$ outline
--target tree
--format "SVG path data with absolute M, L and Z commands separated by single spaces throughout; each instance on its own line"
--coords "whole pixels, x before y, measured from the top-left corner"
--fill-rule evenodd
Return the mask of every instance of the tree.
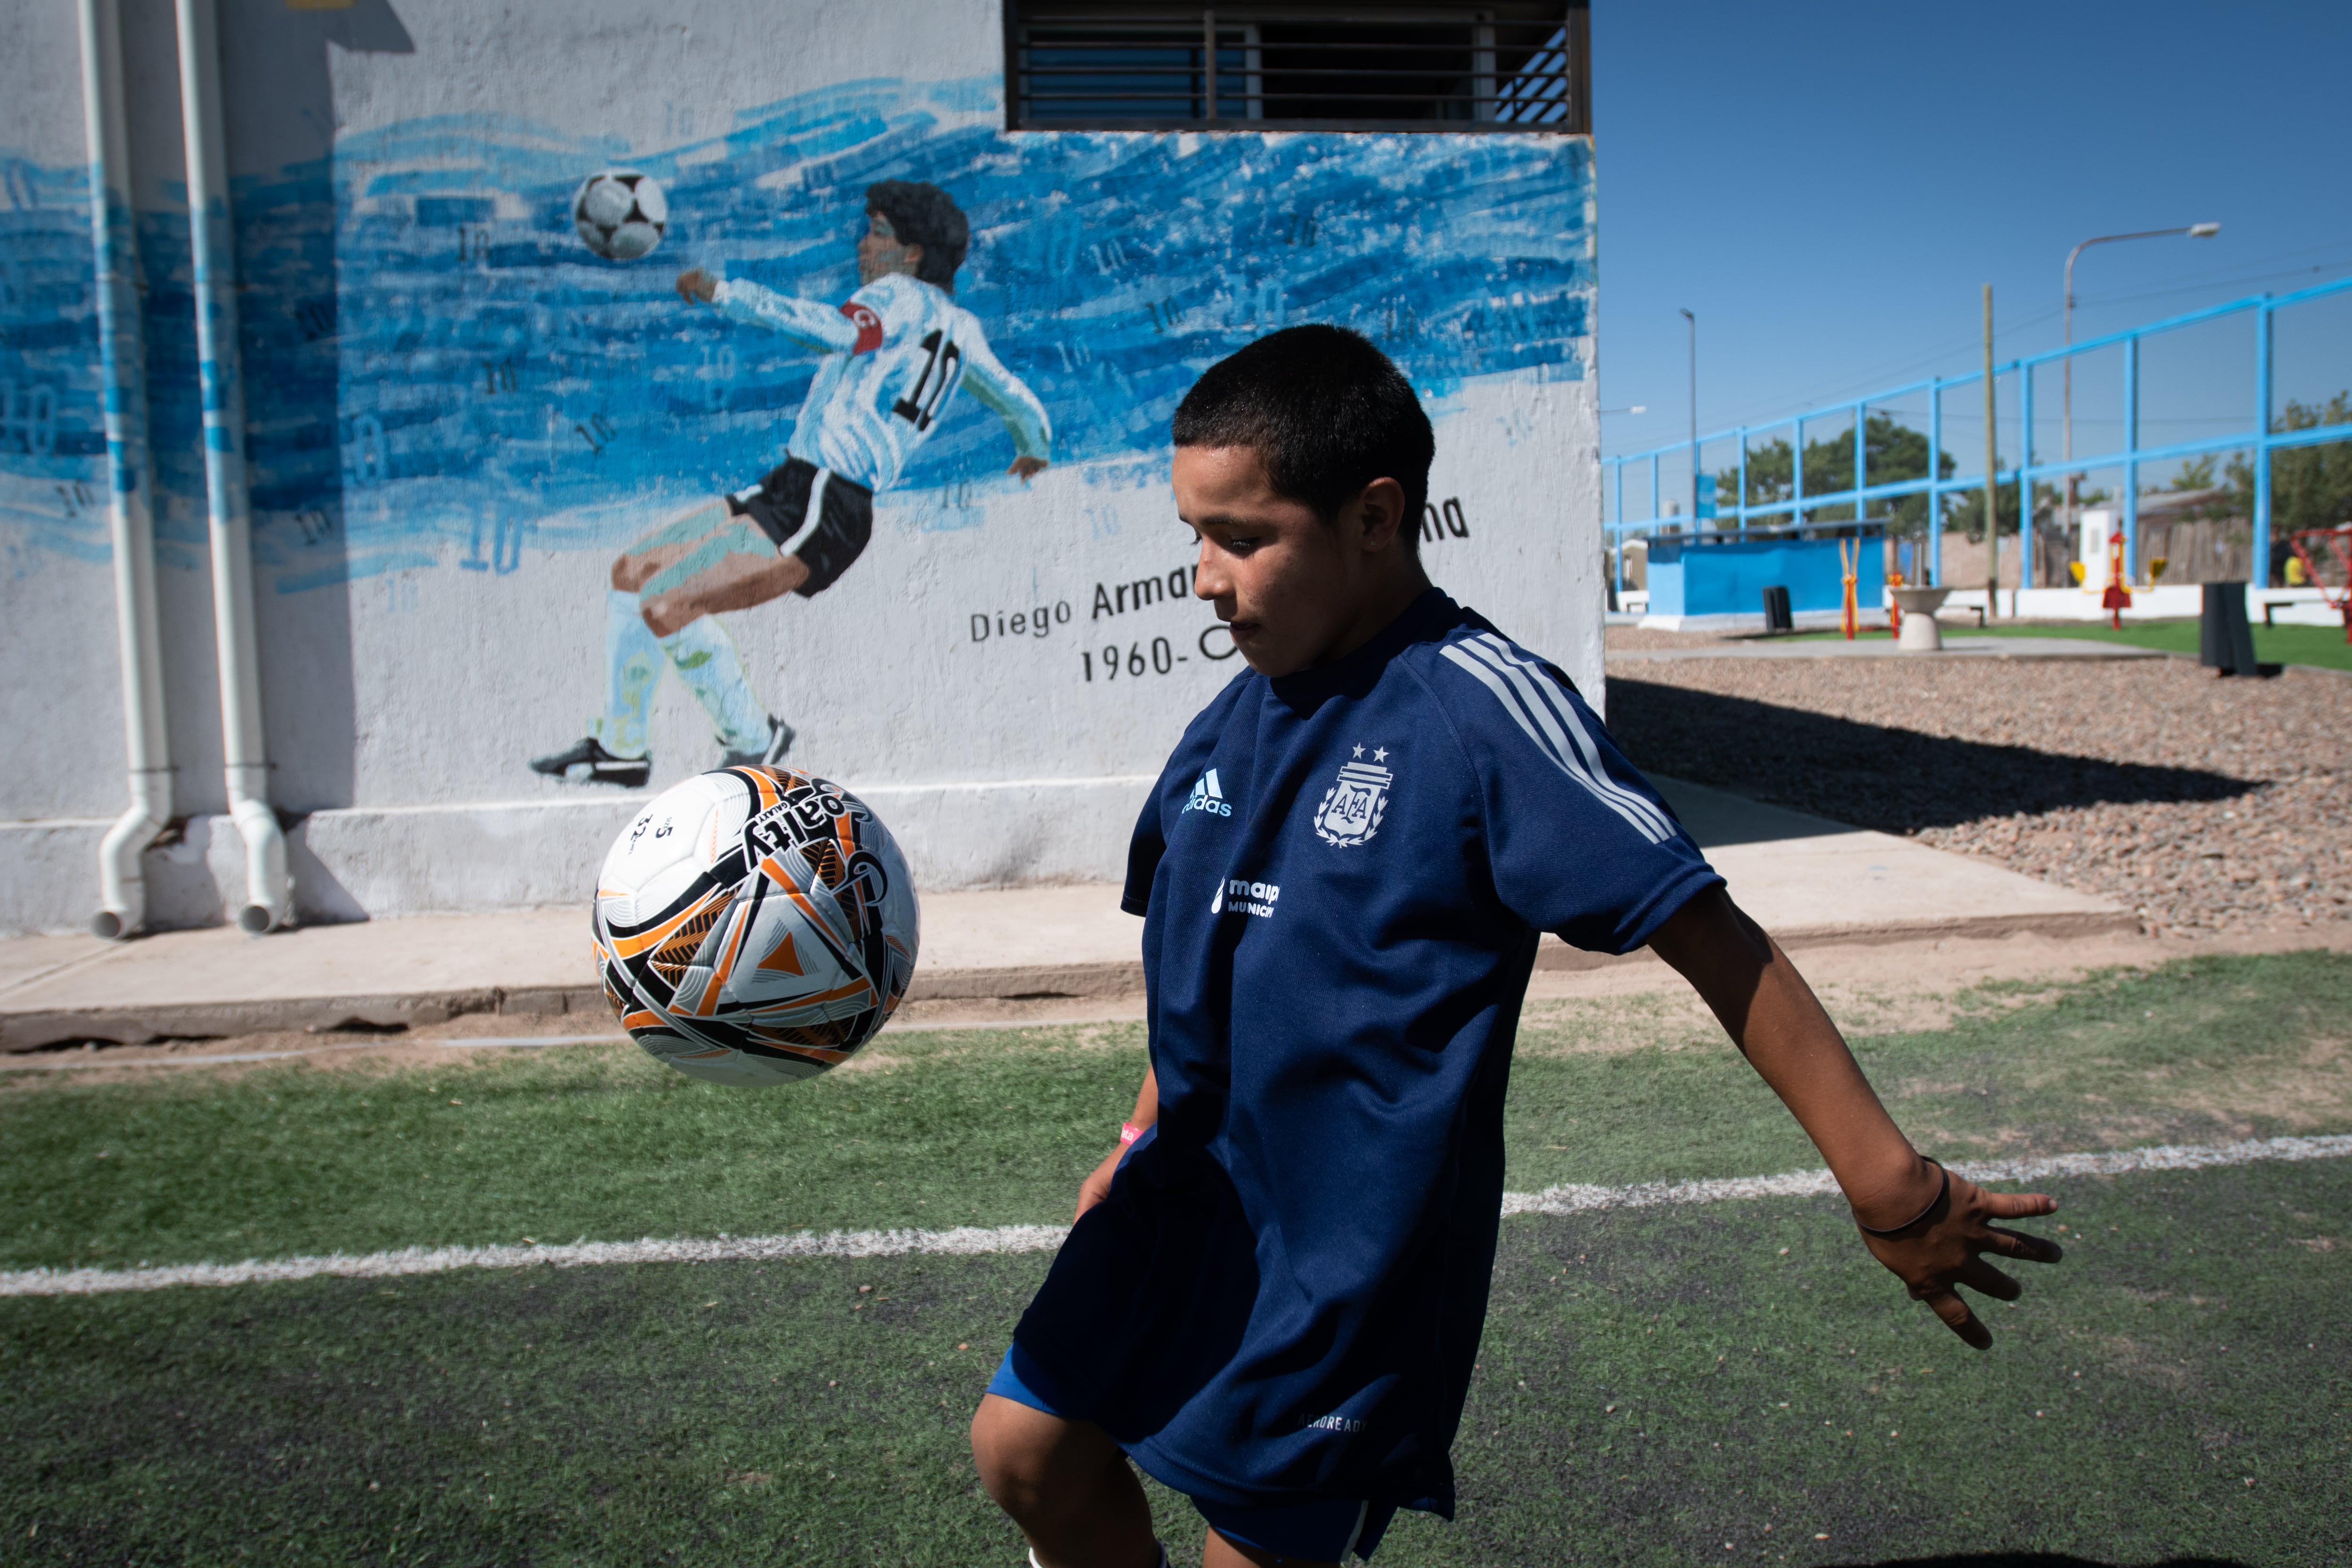
M 2345 441 L 2277 451 L 2271 458 L 2271 527 L 2274 540 L 2296 530 L 2332 527 L 2352 519 L 2352 430 Z M 2324 405 L 2308 405 L 2290 400 L 2272 428 L 2280 432 L 2352 424 L 2352 392 L 2339 392 Z M 2225 480 L 2236 492 L 2236 515 L 2251 518 L 2253 512 L 2254 471 L 2250 458 L 2234 454 L 2226 465 Z
M 2185 463 L 2164 491 L 2142 492 L 2154 494 L 2191 492 L 2217 489 L 2216 456 L 2208 454 Z M 2233 518 L 2243 519 L 2250 515 L 2249 510 L 2241 508 L 2234 495 L 2204 500 L 2176 514 L 2189 521 L 2224 521 Z M 2247 501 L 2251 500 L 2251 478 L 2249 474 Z
M 1885 415 L 1870 415 L 1863 427 L 1865 487 L 1928 477 L 1928 443 L 1926 435 Z M 1808 496 L 1850 491 L 1854 487 L 1853 439 L 1850 433 L 1822 440 L 1808 440 L 1804 447 L 1804 489 Z M 1748 452 L 1748 507 L 1786 502 L 1793 498 L 1793 453 L 1790 440 L 1780 438 Z M 1924 525 L 1928 511 L 1926 495 L 1905 496 L 1893 503 L 1887 523 L 1890 531 L 1911 532 Z M 1811 521 L 1829 523 L 1853 521 L 1853 502 L 1806 508 Z M 1717 494 L 1737 496 L 1740 471 L 1735 467 L 1717 472 Z M 1941 458 L 1938 478 L 1948 478 L 1954 470 L 1954 458 L 1947 452 Z
M 1983 490 L 1979 487 L 1947 493 L 1944 498 L 1944 525 L 1947 530 L 1963 532 L 1972 542 L 1981 541 L 1984 534 Z M 2039 481 L 2034 485 L 2034 520 L 2038 534 L 2050 529 L 2062 513 L 2063 496 L 2059 486 Z M 2013 537 L 2019 531 L 2019 490 L 2012 479 L 1996 486 L 1996 514 L 2000 533 Z M 2104 492 L 2079 492 L 2077 505 L 2087 506 L 2105 499 Z

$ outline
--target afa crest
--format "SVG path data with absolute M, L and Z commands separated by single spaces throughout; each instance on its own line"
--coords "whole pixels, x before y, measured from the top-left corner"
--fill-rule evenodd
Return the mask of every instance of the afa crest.
M 1377 832 L 1385 813 L 1388 793 L 1395 775 L 1387 768 L 1358 761 L 1341 765 L 1336 784 L 1326 793 L 1312 822 L 1318 837 L 1335 847 L 1349 847 L 1366 842 Z M 1387 753 L 1384 749 L 1375 752 L 1376 758 L 1384 759 Z

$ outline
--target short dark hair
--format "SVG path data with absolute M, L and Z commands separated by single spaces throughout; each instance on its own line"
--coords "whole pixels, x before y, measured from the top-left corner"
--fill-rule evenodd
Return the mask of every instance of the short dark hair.
M 1307 504 L 1328 522 L 1378 478 L 1392 478 L 1403 490 L 1406 508 L 1399 531 L 1408 554 L 1416 556 L 1434 445 L 1432 425 L 1405 376 L 1380 349 L 1353 331 L 1328 325 L 1302 325 L 1262 337 L 1210 367 L 1185 395 L 1174 414 L 1172 435 L 1176 447 L 1247 447 L 1255 450 L 1276 493 Z
M 953 293 L 955 275 L 969 249 L 970 228 L 967 217 L 944 190 L 932 184 L 893 180 L 876 183 L 866 189 L 866 208 L 886 217 L 902 244 L 920 246 L 924 253 L 915 274 L 920 279 Z

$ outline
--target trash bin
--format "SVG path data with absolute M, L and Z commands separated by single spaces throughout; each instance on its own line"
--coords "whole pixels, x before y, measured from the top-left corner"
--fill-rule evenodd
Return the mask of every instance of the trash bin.
M 2225 675 L 2254 676 L 2260 673 L 2255 658 L 2247 608 L 2247 583 L 2242 582 L 2209 582 L 2203 584 L 2200 637 L 2200 663 Z
M 1793 619 L 1789 588 L 1785 585 L 1775 584 L 1763 587 L 1762 592 L 1765 628 L 1767 634 L 1793 631 Z

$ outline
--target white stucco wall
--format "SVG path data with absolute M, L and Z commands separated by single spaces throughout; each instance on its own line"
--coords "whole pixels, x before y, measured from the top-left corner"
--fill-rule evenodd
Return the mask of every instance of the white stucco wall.
M 614 555 L 650 525 L 781 460 L 815 356 L 676 300 L 667 280 L 691 264 L 833 304 L 846 297 L 867 181 L 934 180 L 970 212 L 974 235 L 957 294 L 1055 420 L 1054 464 L 1025 487 L 1003 473 L 1013 451 L 999 422 L 963 394 L 876 507 L 872 543 L 835 587 L 722 616 L 761 700 L 799 730 L 792 761 L 866 794 L 931 888 L 1115 877 L 1143 789 L 1184 722 L 1234 669 L 1206 605 L 1171 598 L 1127 608 L 1119 586 L 1179 572 L 1192 556 L 1166 488 L 1165 417 L 1192 375 L 1265 329 L 1329 320 L 1366 331 L 1423 387 L 1439 434 L 1431 499 L 1460 524 L 1423 546 L 1433 577 L 1601 696 L 1598 431 L 1591 364 L 1591 147 L 1582 138 L 1006 133 L 1000 16 L 979 0 L 500 7 L 478 0 L 362 0 L 341 12 L 224 0 L 225 75 L 239 229 L 265 700 L 275 800 L 291 815 L 299 908 L 309 920 L 571 902 L 639 796 L 541 779 L 524 760 L 570 742 L 604 705 L 605 580 Z M 58 408 L 43 451 L 0 438 L 0 627 L 20 678 L 0 685 L 0 723 L 22 743 L 0 784 L 0 930 L 78 926 L 94 905 L 97 837 L 123 802 L 121 699 L 99 459 L 85 447 L 98 384 L 88 311 L 79 64 L 69 5 L 0 16 L 0 219 L 17 237 L 0 311 L 33 347 L 0 363 L 0 384 L 47 387 Z M 157 923 L 210 923 L 239 900 L 242 864 L 225 804 L 190 336 L 170 5 L 125 0 L 137 197 L 147 254 L 162 609 L 178 809 L 194 820 L 149 858 Z M 567 191 L 587 173 L 642 167 L 672 192 L 669 232 L 643 262 L 599 262 L 569 233 Z M 650 725 L 656 789 L 716 763 L 710 722 L 674 675 L 660 686 Z M 1008 629 L 1042 605 L 1053 618 L 1044 637 Z M 1103 674 L 1114 645 L 1147 672 Z

